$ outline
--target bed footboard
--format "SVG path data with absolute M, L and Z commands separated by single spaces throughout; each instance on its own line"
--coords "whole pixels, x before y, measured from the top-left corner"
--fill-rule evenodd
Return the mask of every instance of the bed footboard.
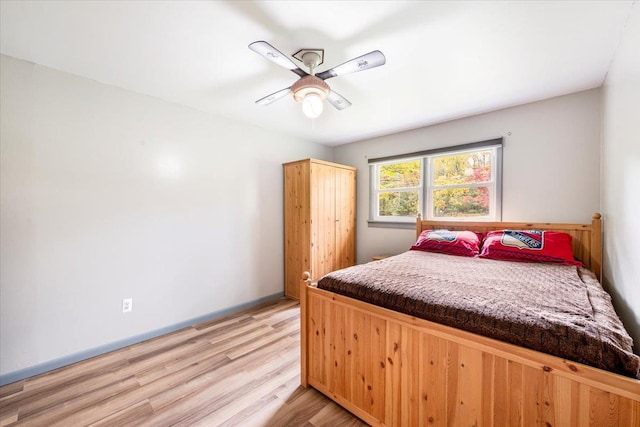
M 545 354 L 392 311 L 316 288 L 307 274 L 301 284 L 301 381 L 303 386 L 312 386 L 369 424 L 376 426 L 474 425 L 479 426 L 623 426 L 636 427 L 640 425 L 640 381 Z

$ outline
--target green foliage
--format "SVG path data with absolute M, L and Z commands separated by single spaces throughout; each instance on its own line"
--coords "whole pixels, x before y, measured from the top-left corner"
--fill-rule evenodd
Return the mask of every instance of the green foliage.
M 491 172 L 491 151 L 476 152 L 435 158 L 433 162 L 434 172 L 434 184 L 438 186 L 456 184 L 485 182 L 490 180 Z
M 435 158 L 433 162 L 434 172 L 434 185 L 441 186 L 488 182 L 491 178 L 491 151 L 486 151 L 475 152 Z M 485 216 L 489 214 L 489 187 L 463 187 L 437 190 L 433 192 L 433 215 L 439 217 L 460 217 Z
M 390 192 L 380 193 L 379 198 L 379 216 L 416 216 L 419 211 L 418 202 L 418 191 L 409 191 L 407 192 Z
M 388 189 L 407 188 L 420 186 L 421 174 L 421 159 L 409 162 L 384 165 L 379 167 L 379 189 L 383 190 Z
M 439 190 L 433 191 L 433 215 L 437 217 L 461 217 L 484 216 L 489 215 L 489 189 L 486 187 L 468 187 L 466 188 L 460 188 Z
M 489 207 L 490 197 L 488 187 L 464 187 L 464 184 L 476 184 L 491 181 L 491 151 L 488 150 L 434 158 L 432 163 L 435 186 L 463 185 L 459 188 L 450 188 L 434 190 L 432 194 L 433 200 L 433 215 L 437 217 L 462 217 L 485 216 L 489 214 Z M 379 166 L 379 190 L 392 190 L 379 193 L 379 216 L 415 216 L 420 210 L 418 204 L 419 198 L 418 191 L 391 191 L 395 189 L 415 188 L 420 186 L 422 165 L 421 159 L 407 162 Z

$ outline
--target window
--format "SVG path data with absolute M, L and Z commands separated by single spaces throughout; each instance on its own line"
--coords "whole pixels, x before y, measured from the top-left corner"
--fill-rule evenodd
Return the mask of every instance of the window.
M 493 140 L 461 146 L 434 150 L 402 156 L 370 160 L 371 190 L 370 222 L 414 222 L 419 211 L 426 219 L 476 220 L 481 221 L 499 220 L 501 216 L 501 140 Z
M 376 196 L 376 211 L 377 217 L 381 218 L 392 217 L 390 218 L 409 217 L 415 219 L 422 203 L 422 159 L 412 159 L 405 161 L 379 164 L 376 168 L 376 186 L 375 190 Z

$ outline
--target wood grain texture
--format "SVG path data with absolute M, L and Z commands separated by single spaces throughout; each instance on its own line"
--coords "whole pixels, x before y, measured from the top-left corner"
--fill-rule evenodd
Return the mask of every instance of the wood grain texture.
M 285 231 L 284 242 L 285 264 L 285 294 L 293 298 L 299 298 L 299 294 L 295 287 L 303 272 L 310 268 L 311 256 L 311 214 L 310 207 L 311 203 L 310 182 L 311 162 L 298 162 L 284 165 L 284 223 Z
M 419 215 L 416 222 L 416 238 L 424 230 L 434 229 L 467 230 L 485 234 L 490 231 L 507 229 L 560 231 L 569 234 L 572 238 L 572 248 L 574 257 L 582 262 L 584 267 L 594 272 L 597 278 L 601 281 L 602 249 L 602 222 L 600 213 L 593 213 L 591 223 L 586 224 L 518 222 L 485 222 L 463 221 L 446 221 L 422 220 Z
M 282 426 L 329 426 L 335 421 L 345 425 L 363 426 L 361 421 L 313 389 L 300 387 L 299 332 L 299 307 L 295 301 L 283 299 L 213 321 L 207 322 L 44 374 L 0 387 L 0 426 Z
M 299 299 L 299 281 L 303 271 L 308 271 L 315 279 L 329 272 L 355 264 L 355 211 L 356 171 L 353 167 L 312 159 L 307 159 L 284 164 L 284 217 L 285 249 L 285 294 L 291 298 Z
M 304 287 L 306 304 L 302 309 L 308 328 L 307 351 L 310 357 L 307 380 L 309 384 L 372 425 L 401 426 L 463 425 L 488 426 L 620 426 L 637 427 L 640 416 L 640 381 L 424 320 L 416 318 L 311 287 Z M 383 345 L 379 350 L 370 338 L 379 334 Z M 337 343 L 344 334 L 349 337 L 342 351 Z M 342 325 L 334 325 L 334 319 L 346 319 Z M 321 355 L 331 353 L 330 363 Z M 351 369 L 340 369 L 341 365 L 349 365 Z
M 310 280 L 300 282 L 302 299 L 301 312 L 304 360 L 308 360 L 301 383 L 311 385 L 371 425 L 400 426 L 466 425 L 485 426 L 640 426 L 640 381 L 559 358 L 389 310 L 319 289 Z M 444 222 L 416 220 L 416 236 L 424 229 L 443 228 L 484 232 L 500 229 L 536 229 L 564 231 L 571 235 L 574 254 L 599 277 L 601 268 L 601 215 L 595 213 L 590 224 L 527 223 L 521 222 Z M 328 352 L 332 363 L 321 356 Z

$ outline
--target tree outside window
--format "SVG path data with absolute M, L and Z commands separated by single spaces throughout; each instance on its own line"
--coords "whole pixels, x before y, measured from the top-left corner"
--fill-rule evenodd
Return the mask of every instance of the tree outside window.
M 426 218 L 437 219 L 453 219 L 496 220 L 498 215 L 500 199 L 498 183 L 500 162 L 496 162 L 498 146 L 478 148 L 474 150 L 442 152 L 417 158 L 408 158 L 372 164 L 372 185 L 371 189 L 372 209 L 371 220 L 376 221 L 393 221 L 412 222 L 420 211 Z
M 415 217 L 419 211 L 420 194 L 421 190 L 422 160 L 415 160 L 413 161 L 381 165 L 378 170 L 379 174 L 379 184 L 378 211 L 380 216 L 393 217 L 397 217 L 410 216 Z
M 491 165 L 492 155 L 491 150 L 436 157 L 432 158 L 433 175 L 432 188 L 433 217 L 484 217 L 490 215 L 490 188 L 487 184 L 491 182 L 492 169 Z

